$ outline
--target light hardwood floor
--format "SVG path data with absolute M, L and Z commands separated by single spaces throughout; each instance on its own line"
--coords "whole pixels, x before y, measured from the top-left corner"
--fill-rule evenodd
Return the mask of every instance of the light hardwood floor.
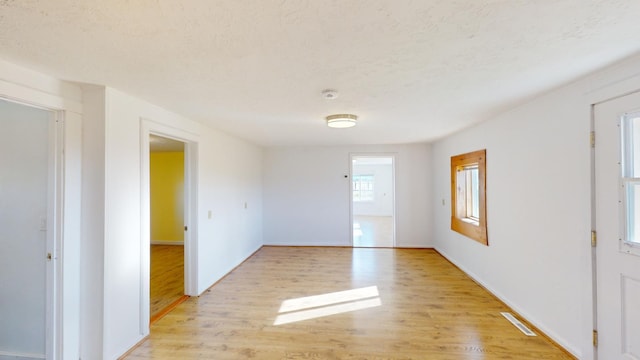
M 184 246 L 176 245 L 151 245 L 151 265 L 150 298 L 150 317 L 153 318 L 160 313 L 166 308 L 184 295 Z
M 389 216 L 372 216 L 354 215 L 353 220 L 353 226 L 354 230 L 353 243 L 353 247 L 394 247 L 393 234 L 393 217 Z
M 131 353 L 126 359 L 457 359 L 572 359 L 543 336 L 527 337 L 501 316 L 500 312 L 508 309 L 436 252 L 432 250 L 342 248 L 307 248 L 265 247 L 200 297 L 192 297 L 152 326 L 150 337 Z M 290 316 L 309 318 L 286 323 L 281 316 Z M 337 292 L 334 296 L 284 301 Z

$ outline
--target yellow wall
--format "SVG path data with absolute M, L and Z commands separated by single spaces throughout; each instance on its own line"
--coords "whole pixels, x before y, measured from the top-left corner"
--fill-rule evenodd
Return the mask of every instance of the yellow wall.
M 184 152 L 155 152 L 150 154 L 150 183 L 151 217 L 151 241 L 184 241 Z

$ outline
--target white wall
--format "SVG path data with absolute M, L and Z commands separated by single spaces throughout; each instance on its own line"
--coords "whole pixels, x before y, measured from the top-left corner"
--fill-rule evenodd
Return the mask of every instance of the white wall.
M 141 147 L 140 122 L 142 118 L 195 134 L 198 138 L 198 235 L 198 292 L 203 291 L 245 259 L 262 245 L 261 228 L 261 171 L 262 149 L 214 130 L 114 89 L 106 88 L 105 157 L 104 299 L 104 335 L 103 352 L 105 360 L 117 358 L 143 338 L 146 325 L 140 323 L 142 304 L 140 289 L 143 281 L 141 277 Z M 212 211 L 212 220 L 207 219 L 208 210 Z
M 590 104 L 640 87 L 637 76 L 630 80 L 620 81 L 636 74 L 640 59 L 636 59 L 551 92 L 486 122 L 437 142 L 433 144 L 432 161 L 434 180 L 434 236 L 436 249 L 459 266 L 533 323 L 581 359 L 592 359 L 591 333 L 592 325 L 590 235 Z M 487 149 L 487 212 L 489 247 L 483 246 L 450 230 L 450 156 L 483 148 Z
M 198 183 L 198 234 L 199 238 L 198 279 L 198 292 L 202 292 L 262 245 L 262 182 L 261 177 L 262 149 L 201 125 L 118 91 L 97 86 L 79 87 L 0 60 L 0 96 L 64 112 L 64 194 L 63 209 L 64 233 L 58 256 L 65 261 L 60 267 L 61 328 L 59 332 L 62 359 L 115 359 L 142 338 L 140 318 L 140 252 L 140 118 L 144 117 L 198 135 L 200 149 Z M 207 210 L 212 210 L 213 218 L 207 219 Z
M 374 175 L 374 197 L 373 201 L 362 201 L 353 203 L 353 214 L 367 216 L 393 216 L 393 167 L 390 163 L 389 165 L 353 165 L 352 171 L 354 175 Z
M 431 247 L 431 188 L 430 146 L 423 144 L 399 145 L 273 148 L 266 150 L 264 164 L 264 244 L 281 245 L 349 246 L 351 241 L 350 206 L 350 154 L 395 154 L 396 176 L 396 239 L 398 247 Z
M 82 340 L 80 346 L 81 358 L 88 359 L 97 354 L 102 354 L 103 332 L 102 324 L 104 309 L 104 250 L 105 218 L 104 214 L 105 204 L 105 141 L 104 137 L 105 127 L 105 88 L 94 86 L 84 88 L 83 98 L 84 108 L 82 134 L 82 231 L 82 242 L 80 265 L 82 270 L 81 277 L 81 284 L 82 290 L 80 303 Z
M 57 291 L 56 301 L 60 310 L 58 314 L 58 355 L 64 359 L 77 359 L 79 354 L 80 334 L 80 282 L 79 278 L 80 270 L 80 202 L 81 196 L 80 185 L 81 177 L 80 150 L 81 138 L 82 92 L 78 86 L 0 60 L 0 97 L 10 99 L 44 108 L 62 112 L 57 127 L 63 135 L 57 145 L 64 149 L 64 163 L 60 164 L 60 170 L 64 177 L 62 198 L 59 206 L 58 229 L 64 222 L 64 232 L 60 234 L 54 260 L 56 265 Z
M 29 354 L 45 355 L 46 297 L 46 267 L 47 233 L 40 221 L 46 221 L 49 210 L 48 204 L 49 176 L 49 134 L 53 113 L 35 108 L 0 100 L 0 193 L 0 249 L 0 306 L 0 353 Z M 53 231 L 53 226 L 48 230 Z
M 199 255 L 198 261 L 199 273 L 198 293 L 201 293 L 225 275 L 263 245 L 263 199 L 262 176 L 263 149 L 210 128 L 203 128 L 199 151 L 200 155 L 199 209 L 200 219 L 198 226 L 200 241 L 198 245 Z M 212 218 L 208 220 L 208 211 L 212 212 Z

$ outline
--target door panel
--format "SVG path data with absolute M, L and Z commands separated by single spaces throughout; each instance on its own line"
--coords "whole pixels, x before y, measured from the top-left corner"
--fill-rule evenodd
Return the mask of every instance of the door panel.
M 50 219 L 48 202 L 49 188 L 49 132 L 53 114 L 50 112 L 0 100 L 0 249 L 0 332 L 0 353 L 11 354 L 31 354 L 44 356 L 46 352 L 47 287 L 47 237 Z
M 636 238 L 636 223 L 640 229 L 640 192 L 634 191 L 640 179 L 640 93 L 635 93 L 596 105 L 594 109 L 594 128 L 597 140 L 595 151 L 595 189 L 596 227 L 598 235 L 598 242 L 596 250 L 597 286 L 598 359 L 629 359 L 640 360 L 640 238 Z

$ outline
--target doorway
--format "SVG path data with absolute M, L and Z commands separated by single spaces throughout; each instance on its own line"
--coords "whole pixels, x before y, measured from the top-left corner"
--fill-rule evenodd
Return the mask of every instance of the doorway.
M 599 359 L 640 359 L 640 92 L 628 95 L 600 103 L 593 107 L 594 130 L 597 135 L 597 142 L 594 152 L 594 188 L 595 228 L 597 232 L 597 244 L 595 248 L 596 288 L 596 302 L 597 354 Z
M 147 119 L 141 117 L 140 121 L 141 129 L 140 135 L 141 173 L 141 233 L 140 242 L 141 266 L 140 271 L 142 281 L 140 285 L 141 298 L 140 305 L 140 334 L 146 336 L 150 333 L 151 313 L 150 307 L 151 257 L 151 193 L 150 189 L 151 135 L 175 141 L 181 144 L 184 152 L 184 180 L 183 195 L 184 199 L 183 232 L 183 248 L 184 254 L 182 271 L 183 277 L 183 296 L 169 307 L 168 311 L 164 311 L 153 320 L 157 320 L 190 296 L 199 296 L 197 275 L 198 261 L 198 233 L 197 229 L 198 199 L 198 135 L 190 132 Z M 180 269 L 179 265 L 175 266 Z
M 185 155 L 183 142 L 151 134 L 149 139 L 150 149 L 150 160 L 149 164 L 150 184 L 150 296 L 150 322 L 152 323 L 173 308 L 184 299 L 185 293 L 184 281 L 185 275 L 184 229 L 185 203 Z
M 3 222 L 0 231 L 0 273 L 0 355 L 9 357 L 54 358 L 54 296 L 55 278 L 57 218 L 56 207 L 58 196 L 56 185 L 59 174 L 56 164 L 60 163 L 61 154 L 56 147 L 57 137 L 56 112 L 20 104 L 0 99 L 0 191 L 0 218 Z
M 395 160 L 393 155 L 351 155 L 351 205 L 352 243 L 353 247 L 395 247 Z

